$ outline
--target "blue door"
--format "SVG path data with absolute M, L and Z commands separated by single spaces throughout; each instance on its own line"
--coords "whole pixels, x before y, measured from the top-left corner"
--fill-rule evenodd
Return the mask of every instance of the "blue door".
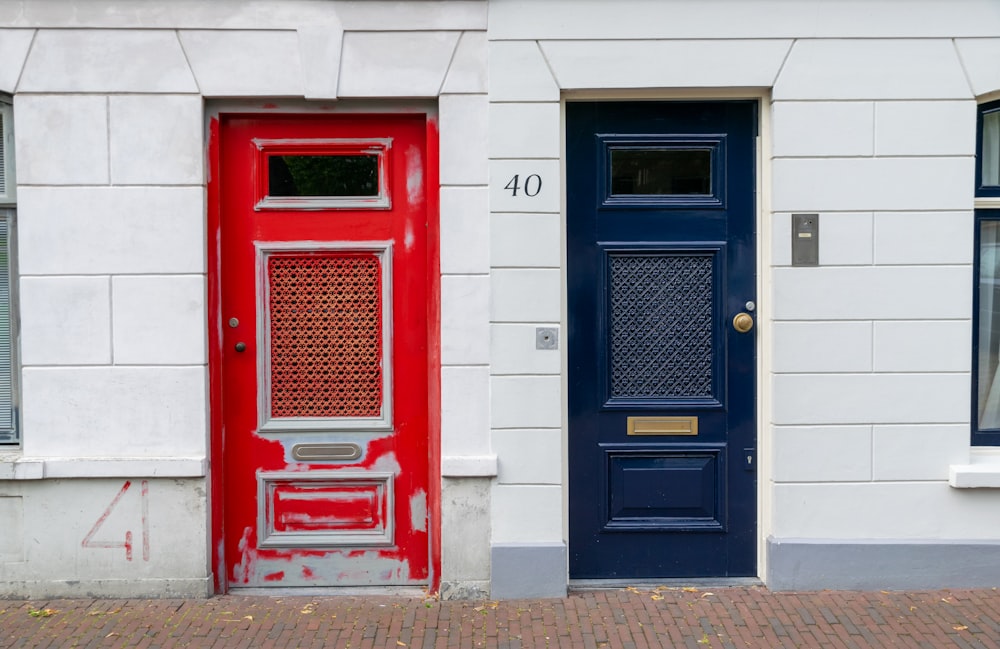
M 711 102 L 573 102 L 567 104 L 567 209 L 569 469 L 570 578 L 586 579 L 756 576 L 756 571 L 755 332 L 756 310 L 755 175 L 756 101 Z

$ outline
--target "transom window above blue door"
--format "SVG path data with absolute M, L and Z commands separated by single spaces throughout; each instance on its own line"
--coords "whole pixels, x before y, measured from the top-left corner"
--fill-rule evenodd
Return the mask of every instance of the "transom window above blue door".
M 720 135 L 716 137 L 622 136 L 598 134 L 598 144 L 602 148 L 599 196 L 604 207 L 699 208 L 724 207 L 724 187 L 725 137 Z

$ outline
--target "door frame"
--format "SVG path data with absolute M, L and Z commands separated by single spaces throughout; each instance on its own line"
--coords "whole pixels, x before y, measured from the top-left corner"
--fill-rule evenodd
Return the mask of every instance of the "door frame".
M 222 101 L 209 103 L 205 109 L 206 177 L 206 236 L 208 387 L 208 521 L 206 538 L 214 593 L 223 595 L 229 590 L 224 549 L 224 500 L 222 353 L 223 316 L 221 309 L 221 219 L 222 209 L 220 137 L 222 117 L 228 115 L 257 115 L 265 118 L 280 115 L 330 116 L 388 114 L 424 114 L 426 127 L 426 164 L 425 169 L 427 224 L 427 296 L 428 448 L 429 592 L 438 592 L 441 579 L 441 442 L 440 391 L 441 355 L 440 316 L 441 311 L 439 137 L 437 102 L 354 101 L 341 100 L 333 104 L 317 104 L 313 102 L 259 99 L 250 101 Z
M 771 410 L 772 396 L 767 379 L 771 374 L 772 329 L 771 325 L 772 243 L 775 232 L 772 226 L 771 197 L 771 93 L 769 89 L 732 89 L 596 90 L 562 91 L 560 99 L 559 131 L 560 135 L 561 229 L 561 329 L 568 332 L 568 277 L 566 268 L 568 211 L 567 204 L 568 171 L 566 145 L 566 104 L 578 101 L 645 102 L 749 100 L 758 102 L 758 131 L 755 162 L 755 209 L 757 300 L 755 321 L 757 366 L 756 371 L 756 407 L 755 411 L 757 480 L 756 506 L 757 510 L 757 577 L 762 578 L 767 572 L 766 540 L 771 533 L 773 492 L 768 487 L 772 480 L 771 452 L 772 436 L 768 421 Z M 562 374 L 562 447 L 563 537 L 569 544 L 569 469 L 568 346 L 563 343 L 560 347 Z M 599 580 L 602 584 L 613 585 L 617 580 Z M 571 584 L 587 581 L 570 579 Z

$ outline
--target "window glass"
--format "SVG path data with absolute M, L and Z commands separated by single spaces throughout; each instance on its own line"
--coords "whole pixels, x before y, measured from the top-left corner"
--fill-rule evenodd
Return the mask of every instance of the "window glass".
M 978 350 L 977 366 L 978 374 L 978 429 L 1000 429 L 1000 359 L 1000 220 L 980 220 L 978 308 L 978 330 L 977 334 Z
M 611 149 L 611 195 L 711 195 L 711 151 L 707 149 L 650 148 L 646 149 Z
M 268 196 L 275 197 L 366 197 L 379 195 L 379 159 L 377 155 L 268 155 Z
M 983 114 L 982 128 L 981 171 L 982 185 L 989 187 L 1000 186 L 1000 109 Z

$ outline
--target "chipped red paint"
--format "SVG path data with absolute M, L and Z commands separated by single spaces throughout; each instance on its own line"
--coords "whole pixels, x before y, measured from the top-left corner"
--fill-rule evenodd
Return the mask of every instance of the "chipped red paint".
M 425 169 L 427 196 L 427 310 L 428 335 L 427 364 L 428 404 L 427 417 L 430 476 L 427 493 L 428 528 L 431 535 L 430 541 L 431 566 L 430 591 L 439 592 L 441 576 L 441 536 L 440 532 L 441 490 L 440 468 L 441 464 L 440 429 L 440 373 L 441 369 L 440 328 L 441 315 L 440 296 L 440 273 L 439 166 L 439 133 L 436 115 L 427 119 L 425 140 L 427 162 Z
M 220 122 L 216 116 L 209 120 L 209 137 L 207 155 L 208 172 L 206 225 L 207 229 L 207 245 L 206 256 L 208 273 L 207 288 L 208 339 L 209 417 L 211 436 L 210 442 L 211 472 L 209 477 L 211 545 L 211 558 L 214 592 L 224 593 L 229 589 L 225 566 L 223 505 L 224 499 L 224 476 L 222 422 L 221 335 L 222 331 L 220 297 L 221 289 L 220 258 L 219 249 L 221 245 L 220 237 L 221 205 L 219 190 L 220 166 L 219 148 Z
M 440 546 L 437 517 L 440 490 L 438 485 L 439 319 L 436 129 L 421 115 L 229 116 L 210 123 L 209 244 L 210 368 L 213 438 L 212 491 L 218 591 L 233 585 L 293 585 L 306 579 L 313 585 L 398 583 L 437 586 Z M 319 433 L 257 433 L 257 351 L 261 336 L 257 329 L 256 296 L 256 256 L 253 241 L 282 242 L 392 241 L 392 431 Z M 392 545 L 380 547 L 258 547 L 258 471 L 309 474 L 313 471 L 363 473 L 367 470 L 392 474 L 394 500 Z M 392 138 L 389 178 L 392 210 L 253 210 L 254 138 L 280 139 L 355 138 Z M 268 523 L 296 531 L 329 530 L 342 522 L 381 517 L 369 496 L 355 499 L 353 512 L 323 497 Z M 291 458 L 291 445 L 305 441 L 312 443 L 353 441 L 363 446 L 362 458 L 353 462 L 304 463 Z M 411 497 L 427 494 L 429 520 L 411 521 Z M 235 351 L 238 341 L 247 345 L 244 352 Z
M 357 485 L 326 484 L 321 482 L 317 485 L 308 485 L 289 483 L 276 485 L 272 501 L 273 528 L 279 532 L 307 532 L 318 529 L 345 531 L 365 531 L 379 528 L 385 525 L 388 506 L 379 484 Z

